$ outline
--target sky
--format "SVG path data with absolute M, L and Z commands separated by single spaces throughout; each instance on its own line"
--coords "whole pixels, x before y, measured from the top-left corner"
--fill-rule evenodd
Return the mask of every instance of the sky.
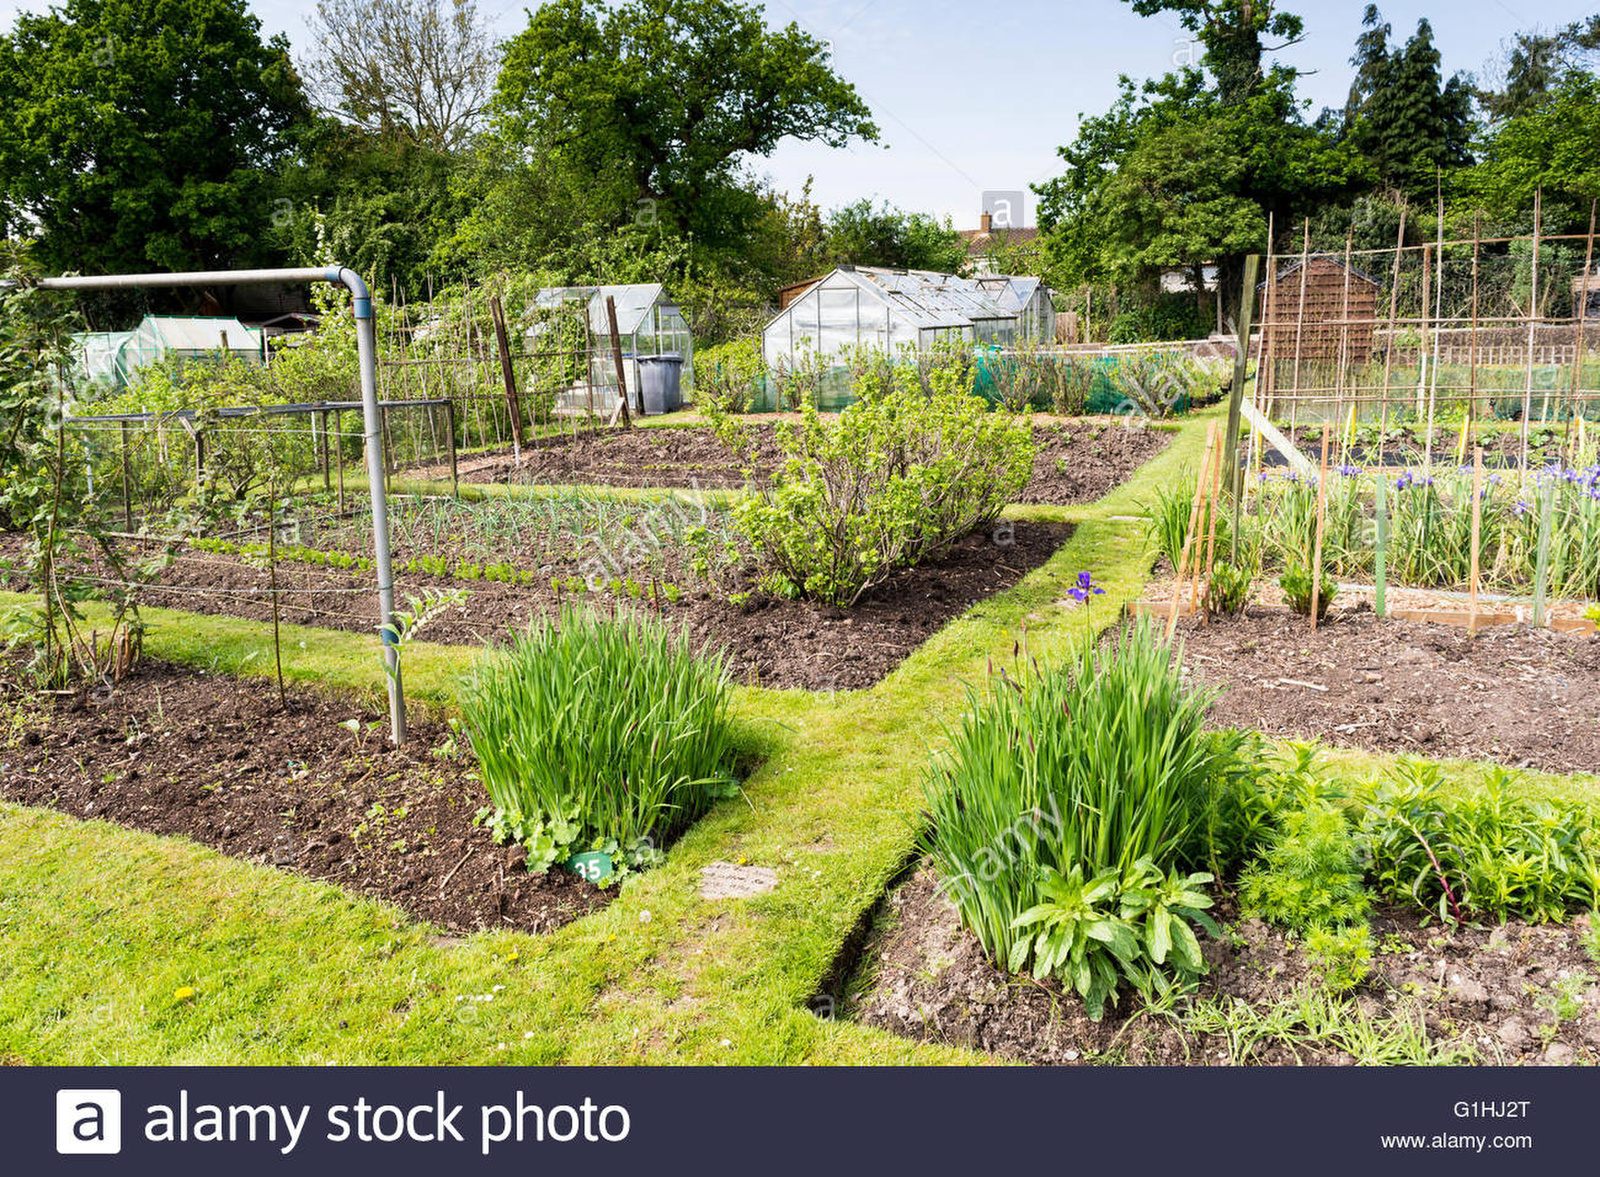
M 797 192 L 810 176 L 814 200 L 829 209 L 865 196 L 951 220 L 957 228 L 975 228 L 985 192 L 1024 192 L 1023 224 L 1033 224 L 1033 197 L 1027 188 L 1058 173 L 1056 148 L 1071 139 L 1081 114 L 1101 113 L 1115 99 L 1118 75 L 1156 76 L 1199 54 L 1174 16 L 1138 17 L 1124 0 L 970 0 L 960 3 L 901 0 L 766 0 L 767 19 L 776 26 L 793 22 L 831 45 L 836 70 L 855 85 L 874 113 L 883 142 L 836 149 L 788 140 L 771 156 L 750 163 L 780 191 Z M 1433 4 L 1379 3 L 1399 41 L 1425 16 L 1431 20 L 1447 72 L 1491 70 L 1504 40 L 1517 30 L 1557 27 L 1600 9 L 1600 0 L 1434 0 Z M 1300 95 L 1311 100 L 1310 114 L 1342 103 L 1350 80 L 1350 58 L 1364 3 L 1291 3 L 1286 7 L 1305 18 L 1306 39 L 1278 56 L 1303 72 Z M 250 0 L 267 33 L 285 32 L 297 54 L 307 48 L 306 18 L 315 0 Z M 498 35 L 511 36 L 526 25 L 525 0 L 478 0 L 480 12 Z M 43 10 L 47 0 L 0 0 L 0 28 L 20 9 Z

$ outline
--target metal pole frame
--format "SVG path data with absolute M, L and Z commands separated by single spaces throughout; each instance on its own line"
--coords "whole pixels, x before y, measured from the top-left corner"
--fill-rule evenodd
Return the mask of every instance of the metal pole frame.
M 399 635 L 394 625 L 394 590 L 385 485 L 386 463 L 377 390 L 375 321 L 371 293 L 365 281 L 351 269 L 339 266 L 229 271 L 53 277 L 36 281 L 40 289 L 69 290 L 101 290 L 139 288 L 170 288 L 324 282 L 345 287 L 351 292 L 356 323 L 361 393 L 371 507 L 373 515 L 374 566 L 377 580 L 380 610 L 379 628 L 386 672 L 392 739 L 397 746 L 405 743 L 406 719 L 399 651 Z

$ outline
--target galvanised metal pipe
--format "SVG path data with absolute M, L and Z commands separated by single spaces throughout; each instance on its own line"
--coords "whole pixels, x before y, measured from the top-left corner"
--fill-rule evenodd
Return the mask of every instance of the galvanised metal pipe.
M 397 633 L 394 627 L 394 592 L 386 497 L 386 465 L 377 392 L 375 323 L 370 291 L 363 279 L 350 268 L 335 266 L 280 269 L 55 277 L 37 280 L 38 288 L 61 290 L 94 290 L 315 282 L 343 285 L 352 293 L 356 327 L 365 443 L 374 534 L 374 562 L 380 602 L 380 631 L 388 688 L 392 739 L 397 746 L 405 742 L 406 722 Z

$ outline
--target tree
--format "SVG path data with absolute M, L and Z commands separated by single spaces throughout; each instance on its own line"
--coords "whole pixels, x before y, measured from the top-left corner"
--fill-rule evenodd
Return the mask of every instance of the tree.
M 1226 105 L 1240 103 L 1259 91 L 1267 81 L 1269 72 L 1264 67 L 1265 56 L 1303 40 L 1303 21 L 1296 15 L 1276 10 L 1275 0 L 1129 0 L 1135 12 L 1146 17 L 1166 13 L 1176 14 L 1184 28 L 1196 34 L 1204 49 L 1204 65 L 1217 80 L 1217 96 Z M 1263 43 L 1266 37 L 1281 38 L 1280 44 L 1268 46 Z
M 316 14 L 307 21 L 318 50 L 307 69 L 323 109 L 356 125 L 412 146 L 445 153 L 462 148 L 477 130 L 494 82 L 499 53 L 477 11 L 475 0 L 318 0 Z
M 1367 6 L 1367 31 L 1357 49 L 1358 83 L 1365 92 L 1353 113 L 1347 110 L 1350 139 L 1373 164 L 1382 183 L 1410 198 L 1430 203 L 1440 174 L 1470 163 L 1471 95 L 1467 80 L 1460 73 L 1445 81 L 1430 22 L 1421 19 L 1412 38 L 1399 51 L 1376 45 L 1377 36 L 1389 27 L 1380 23 L 1375 6 Z
M 7 232 L 38 237 L 37 259 L 46 270 L 108 271 L 218 269 L 274 260 L 261 226 L 270 214 L 274 169 L 293 147 L 292 131 L 309 113 L 282 37 L 262 43 L 259 23 L 242 0 L 71 0 L 44 15 L 20 13 L 11 34 L 0 38 L 0 211 Z
M 829 264 L 852 264 L 955 273 L 965 261 L 965 243 L 953 227 L 926 214 L 906 212 L 885 203 L 877 207 L 867 198 L 834 210 L 827 218 L 826 252 Z
M 1600 79 L 1583 72 L 1570 78 L 1534 108 L 1509 119 L 1485 135 L 1478 145 L 1481 161 L 1452 178 L 1453 208 L 1464 215 L 1480 209 L 1495 223 L 1525 231 L 1530 224 L 1535 192 L 1543 192 L 1543 227 L 1547 233 L 1583 232 L 1587 229 L 1591 202 L 1600 196 Z
M 593 0 L 551 0 L 531 16 L 529 26 L 508 44 L 494 103 L 498 131 L 530 161 L 536 155 L 630 219 L 646 214 L 668 228 L 711 243 L 737 238 L 761 210 L 748 185 L 739 184 L 738 165 L 745 157 L 766 155 L 788 137 L 840 146 L 856 138 L 875 140 L 877 131 L 861 98 L 831 69 L 825 44 L 793 25 L 771 32 L 757 9 L 731 0 L 635 0 L 610 9 Z
M 1600 13 L 1582 21 L 1572 22 L 1550 33 L 1533 31 L 1517 33 L 1505 50 L 1503 83 L 1499 88 L 1481 87 L 1474 92 L 1485 113 L 1496 123 L 1534 112 L 1557 91 L 1593 71 L 1600 58 Z
M 1061 289 L 1084 283 L 1110 285 L 1154 297 L 1162 270 L 1217 264 L 1225 298 L 1236 302 L 1243 255 L 1266 248 L 1269 220 L 1282 228 L 1351 193 L 1364 181 L 1362 166 L 1349 147 L 1298 121 L 1290 77 L 1280 74 L 1247 102 L 1224 105 L 1199 70 L 1189 69 L 1139 87 L 1125 76 L 1119 101 L 1104 115 L 1083 120 L 1076 140 L 1059 151 L 1067 166 L 1064 175 L 1039 186 L 1041 226 L 1046 230 L 1047 273 Z

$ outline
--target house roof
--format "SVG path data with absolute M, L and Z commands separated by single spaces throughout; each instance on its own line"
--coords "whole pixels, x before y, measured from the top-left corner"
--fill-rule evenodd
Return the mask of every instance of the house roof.
M 996 245 L 1030 245 L 1036 242 L 1040 232 L 1037 227 L 1008 228 L 960 230 L 959 235 L 966 241 L 966 252 L 969 259 L 987 256 Z

